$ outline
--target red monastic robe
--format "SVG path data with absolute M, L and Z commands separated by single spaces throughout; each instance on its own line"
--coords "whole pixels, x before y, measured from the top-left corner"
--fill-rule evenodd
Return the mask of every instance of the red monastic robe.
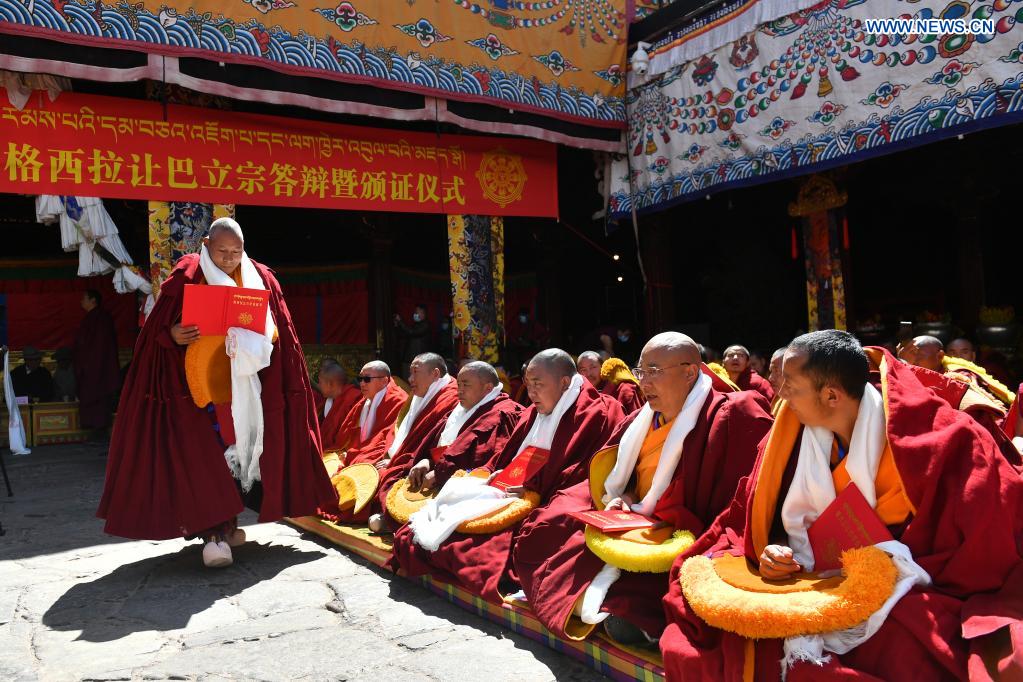
M 356 404 L 361 409 L 363 401 L 361 391 L 355 386 L 348 384 L 337 397 L 335 397 L 330 410 L 322 419 L 320 427 L 321 431 L 322 445 L 324 451 L 336 450 L 341 448 L 342 427 L 347 416 Z M 321 405 L 318 414 L 323 415 L 323 405 Z
M 384 473 L 378 495 L 381 508 L 386 509 L 386 496 L 395 483 L 406 475 L 414 464 L 424 460 L 432 460 L 431 470 L 435 472 L 435 489 L 439 489 L 456 470 L 471 470 L 484 465 L 505 446 L 520 418 L 523 408 L 502 392 L 497 398 L 481 406 L 461 427 L 455 440 L 441 452 L 434 453 L 448 418 L 439 422 L 419 444 L 404 470 L 403 474 L 393 466 Z M 400 525 L 393 519 L 389 519 L 393 527 Z
M 598 390 L 602 393 L 610 396 L 618 400 L 622 405 L 626 415 L 630 415 L 639 410 L 646 402 L 639 389 L 636 385 L 629 381 L 625 381 L 618 383 L 608 380 L 603 380 L 600 385 Z
M 995 666 L 1011 666 L 1011 652 L 1001 646 L 1015 640 L 1018 652 L 1023 638 L 1023 557 L 1023 480 L 1002 457 L 989 433 L 967 415 L 949 405 L 919 381 L 914 371 L 882 349 L 867 349 L 881 365 L 888 440 L 903 488 L 914 513 L 901 526 L 889 527 L 895 537 L 910 548 L 916 562 L 930 574 L 934 584 L 926 589 L 915 588 L 895 605 L 879 632 L 847 654 L 834 655 L 824 667 L 798 662 L 789 671 L 788 680 L 983 679 L 990 677 L 980 653 L 991 646 L 985 659 Z M 660 641 L 668 680 L 743 680 L 746 640 L 706 625 L 689 607 L 678 584 L 678 569 L 688 556 L 729 552 L 743 555 L 756 566 L 764 542 L 777 538 L 755 538 L 758 529 L 780 527 L 780 510 L 794 473 L 800 441 L 798 436 L 786 462 L 767 462 L 763 451 L 751 475 L 741 483 L 732 503 L 693 546 L 676 560 L 664 604 L 669 625 Z M 755 680 L 778 680 L 781 672 L 782 640 L 758 640 L 752 650 Z M 752 516 L 756 493 L 776 501 L 766 518 Z
M 461 584 L 471 591 L 492 600 L 501 600 L 498 584 L 507 573 L 516 580 L 511 565 L 511 553 L 520 524 L 490 535 L 474 535 L 455 533 L 435 552 L 429 552 L 414 543 L 410 527 L 406 524 L 395 533 L 392 566 L 403 568 L 409 577 L 430 574 L 436 578 Z M 558 491 L 586 480 L 589 459 L 610 437 L 625 416 L 619 402 L 599 393 L 587 381 L 583 387 L 575 404 L 565 412 L 555 433 L 548 462 L 534 477 L 525 483 L 525 487 L 540 494 L 542 507 Z M 495 454 L 484 467 L 493 472 L 502 469 L 513 459 L 537 415 L 535 405 L 525 410 L 519 423 L 503 449 Z
M 749 474 L 757 455 L 757 446 L 770 428 L 772 420 L 754 396 L 744 392 L 722 393 L 711 391 L 692 430 L 684 441 L 682 455 L 672 481 L 658 502 L 653 515 L 676 529 L 688 530 L 698 536 L 730 502 L 740 479 Z M 524 523 L 514 550 L 513 562 L 532 610 L 546 627 L 559 636 L 565 636 L 564 629 L 575 605 L 605 563 L 585 546 L 584 524 L 568 516 L 568 512 L 593 510 L 589 481 L 585 481 L 557 494 L 548 506 L 535 513 Z M 659 636 L 665 625 L 661 601 L 667 591 L 667 575 L 624 572 L 608 592 L 602 610 L 623 618 L 640 627 L 653 637 Z M 629 424 L 636 418 L 632 415 L 617 429 L 607 446 L 617 446 Z
M 770 405 L 774 397 L 774 391 L 769 381 L 748 368 L 735 380 L 735 384 L 743 391 L 756 391 L 765 397 Z
M 185 347 L 176 344 L 168 331 L 181 316 L 184 286 L 203 280 L 197 253 L 182 257 L 162 287 L 160 296 L 139 337 L 122 394 L 109 450 L 104 491 L 97 514 L 106 520 L 105 532 L 134 539 L 166 539 L 196 534 L 229 520 L 242 511 L 244 503 L 224 457 L 224 449 L 208 411 L 195 405 L 186 380 L 184 368 Z M 269 304 L 278 330 L 270 365 L 259 373 L 264 422 L 263 450 L 260 465 L 263 494 L 259 522 L 271 522 L 283 518 L 313 514 L 318 507 L 336 507 L 337 497 L 320 460 L 320 436 L 304 355 L 277 280 L 267 267 L 252 261 L 270 294 Z
M 121 385 L 121 379 L 116 330 L 112 316 L 103 309 L 96 307 L 85 315 L 76 334 L 72 351 L 72 359 L 77 387 L 81 426 L 92 429 L 103 429 L 109 425 L 115 397 Z
M 357 515 L 349 511 L 340 512 L 337 517 L 343 521 L 365 521 L 373 514 L 381 512 L 385 505 L 387 492 L 393 484 L 408 474 L 413 462 L 417 449 L 430 432 L 439 424 L 443 424 L 447 417 L 458 403 L 457 382 L 452 378 L 420 411 L 405 438 L 399 451 L 391 458 L 389 466 L 380 473 L 380 482 L 377 490 L 378 498 L 369 504 Z M 363 463 L 375 463 L 387 457 L 387 452 L 393 443 L 397 431 L 409 408 L 412 399 L 411 395 L 402 409 L 402 415 L 393 428 L 388 430 L 384 439 L 374 442 L 354 458 L 350 456 L 347 461 L 348 465 Z
M 353 405 L 339 429 L 339 434 L 336 441 L 336 448 L 347 453 L 342 465 L 357 463 L 363 455 L 363 451 L 377 452 L 379 442 L 383 441 L 393 429 L 395 422 L 409 395 L 391 378 L 385 389 L 385 394 L 378 406 L 373 424 L 365 440 L 361 436 L 361 429 L 359 422 L 364 401 L 360 400 Z M 332 475 L 336 472 L 328 472 Z

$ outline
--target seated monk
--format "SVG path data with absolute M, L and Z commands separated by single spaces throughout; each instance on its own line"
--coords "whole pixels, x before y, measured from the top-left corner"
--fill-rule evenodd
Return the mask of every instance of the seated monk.
M 934 336 L 922 335 L 900 344 L 898 351 L 899 358 L 912 365 L 931 370 L 970 384 L 993 402 L 1000 405 L 1006 411 L 1015 400 L 1015 394 L 1000 381 L 992 376 L 982 367 L 974 363 L 977 355 L 970 341 L 960 338 L 953 340 L 949 345 L 948 353 L 945 352 L 942 342 Z
M 802 335 L 791 343 L 783 360 L 783 404 L 751 475 L 741 483 L 732 503 L 675 563 L 665 606 L 668 626 L 661 640 L 667 679 L 763 680 L 936 679 L 984 678 L 1011 671 L 1011 640 L 1020 641 L 1023 573 L 1023 481 L 1002 458 L 988 433 L 921 383 L 917 374 L 880 347 L 865 350 L 848 332 L 829 330 Z M 894 539 L 843 556 L 844 572 L 828 582 L 814 576 L 815 554 L 807 530 L 852 482 Z M 857 574 L 857 596 L 828 602 L 827 617 L 809 606 Z M 734 593 L 720 576 L 730 576 L 730 585 L 754 583 L 748 599 L 723 603 L 719 595 Z M 870 384 L 868 357 L 879 368 L 880 388 Z M 801 585 L 821 585 L 793 595 L 784 590 Z M 845 623 L 829 630 L 828 623 Z
M 411 459 L 412 464 L 407 473 L 405 488 L 411 494 L 427 495 L 437 491 L 459 470 L 471 470 L 484 465 L 506 445 L 524 409 L 508 397 L 494 367 L 482 361 L 470 361 L 458 372 L 457 385 L 459 403 L 443 422 L 438 423 L 422 441 Z M 397 485 L 400 489 L 401 480 L 392 475 L 398 471 L 392 467 L 382 479 L 380 484 L 381 504 L 389 511 L 388 497 Z M 385 519 L 395 528 L 407 521 L 407 513 L 398 521 L 389 513 Z
M 753 393 L 743 392 L 720 393 L 713 388 L 711 375 L 702 371 L 698 346 L 688 337 L 675 331 L 657 335 L 644 346 L 636 373 L 649 402 L 619 425 L 605 449 L 593 457 L 589 479 L 555 495 L 550 504 L 529 517 L 524 523 L 513 553 L 513 564 L 531 608 L 544 625 L 558 636 L 582 640 L 601 622 L 608 636 L 624 644 L 647 644 L 657 640 L 665 625 L 661 602 L 668 589 L 667 573 L 677 549 L 660 559 L 661 567 L 632 565 L 630 571 L 606 562 L 588 548 L 584 524 L 566 514 L 600 508 L 630 510 L 655 519 L 662 527 L 644 532 L 637 550 L 658 544 L 683 549 L 678 531 L 688 531 L 688 543 L 708 526 L 731 500 L 739 480 L 752 469 L 759 443 L 773 422 Z M 597 460 L 608 455 L 608 465 L 599 468 Z
M 769 365 L 769 371 L 768 380 L 775 394 L 771 407 L 772 415 L 776 415 L 782 401 L 780 396 L 780 392 L 782 381 L 782 361 L 787 347 L 782 347 L 773 352 Z
M 315 401 L 316 401 L 317 413 L 322 415 L 324 413 L 323 406 L 326 399 L 320 386 L 320 378 L 327 367 L 340 364 L 336 358 L 329 356 L 322 357 L 318 366 L 318 371 L 315 377 L 310 377 L 311 384 Z
M 522 516 L 531 509 L 546 503 L 555 492 L 586 480 L 586 465 L 591 455 L 607 440 L 624 417 L 621 404 L 599 393 L 578 374 L 572 357 L 558 348 L 539 352 L 528 364 L 525 377 L 532 405 L 527 409 L 504 447 L 482 468 L 487 477 L 479 479 L 470 476 L 452 477 L 426 505 L 395 533 L 393 563 L 411 576 L 429 574 L 444 580 L 455 582 L 492 601 L 520 590 L 511 565 L 511 553 Z M 541 462 L 543 466 L 519 485 L 503 489 L 486 484 L 521 454 Z M 494 523 L 474 523 L 481 518 Z M 458 527 L 472 532 L 459 532 Z
M 750 364 L 750 353 L 746 347 L 739 345 L 732 345 L 725 350 L 722 363 L 732 382 L 736 384 L 741 391 L 753 390 L 764 396 L 770 404 L 774 398 L 774 392 L 768 380 L 752 371 Z
M 198 253 L 183 256 L 162 286 L 161 293 L 140 334 L 122 392 L 111 441 L 103 494 L 97 514 L 106 520 L 105 532 L 134 539 L 204 538 L 203 560 L 211 568 L 232 564 L 231 547 L 244 542 L 245 532 L 237 529 L 237 516 L 247 504 L 259 511 L 259 522 L 313 514 L 317 508 L 334 506 L 337 499 L 319 459 L 321 448 L 317 419 L 303 352 L 279 285 L 270 269 L 247 258 L 240 226 L 230 218 L 215 220 Z M 226 337 L 200 337 L 198 326 L 181 325 L 184 290 L 189 283 L 269 290 L 269 303 L 264 333 L 231 327 Z M 211 371 L 223 366 L 222 374 Z
M 393 429 L 394 424 L 408 397 L 406 392 L 393 380 L 388 364 L 378 360 L 366 363 L 357 377 L 362 399 L 352 407 L 339 430 L 336 451 L 324 451 L 324 461 L 329 475 L 335 474 L 340 468 L 360 459 L 365 451 L 374 451 Z
M 321 410 L 321 436 L 323 451 L 338 450 L 341 446 L 342 427 L 346 418 L 356 404 L 362 402 L 362 394 L 359 388 L 349 383 L 347 373 L 339 364 L 335 363 L 323 367 L 319 373 L 319 387 L 325 401 Z
M 645 401 L 637 383 L 625 364 L 619 360 L 617 364 L 613 362 L 614 358 L 609 359 L 610 366 L 606 363 L 602 363 L 597 352 L 593 351 L 585 351 L 579 355 L 577 363 L 579 373 L 596 388 L 599 392 L 614 398 L 622 404 L 625 414 L 629 415 L 641 408 Z M 612 374 L 613 369 L 619 368 L 624 369 L 623 376 L 617 380 Z M 608 373 L 603 372 L 604 367 L 608 367 Z
M 399 413 L 393 429 L 389 429 L 379 437 L 346 458 L 346 467 L 364 464 L 373 464 L 381 473 L 376 483 L 387 474 L 387 470 L 393 466 L 395 471 L 389 475 L 400 478 L 407 474 L 415 448 L 438 423 L 442 422 L 458 403 L 456 383 L 448 373 L 446 364 L 440 356 L 434 353 L 425 353 L 414 357 L 410 367 L 410 386 L 412 393 Z M 379 504 L 373 503 L 358 511 L 341 511 L 339 518 L 343 521 L 371 522 L 371 529 L 375 532 L 382 530 Z M 343 468 L 337 475 L 345 473 Z

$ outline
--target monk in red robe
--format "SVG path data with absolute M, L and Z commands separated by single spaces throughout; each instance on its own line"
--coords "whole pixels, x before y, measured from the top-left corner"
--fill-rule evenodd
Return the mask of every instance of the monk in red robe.
M 784 658 L 788 680 L 917 679 L 982 679 L 1011 672 L 1013 640 L 1019 647 L 1023 609 L 1023 480 L 1004 460 L 987 432 L 920 382 L 916 373 L 881 348 L 862 349 L 852 334 L 828 329 L 796 338 L 784 358 L 783 405 L 751 475 L 740 486 L 731 505 L 675 563 L 665 607 L 669 625 L 660 641 L 668 679 L 779 680 Z M 678 580 L 680 567 L 692 556 L 744 555 L 749 565 L 768 581 L 783 581 L 816 565 L 806 530 L 850 482 L 856 486 L 895 539 L 880 545 L 887 554 L 898 557 L 898 581 L 890 599 L 869 618 L 865 627 L 785 639 L 748 640 L 706 624 L 685 597 Z M 879 388 L 874 387 L 867 357 L 878 367 Z
M 520 486 L 508 489 L 509 494 L 521 496 L 528 490 L 538 494 L 541 507 L 557 492 L 587 479 L 586 465 L 590 457 L 611 435 L 625 416 L 618 401 L 600 394 L 578 374 L 572 357 L 560 349 L 548 349 L 537 354 L 528 364 L 525 377 L 532 404 L 524 413 L 518 425 L 503 449 L 495 454 L 483 468 L 494 474 L 501 471 L 525 449 L 534 448 L 546 455 L 546 464 Z M 520 590 L 511 564 L 511 554 L 520 524 L 516 523 L 489 534 L 437 533 L 435 526 L 437 509 L 432 499 L 424 509 L 414 514 L 412 520 L 395 533 L 393 562 L 411 576 L 430 574 L 434 577 L 458 583 L 491 601 Z M 439 500 L 460 479 L 452 477 L 437 495 Z M 418 515 L 423 515 L 424 524 L 419 525 Z
M 898 352 L 899 358 L 912 365 L 930 370 L 970 384 L 1004 410 L 1008 410 L 1014 401 L 1015 395 L 1010 389 L 980 366 L 975 364 L 976 354 L 970 342 L 965 339 L 955 339 L 949 346 L 947 354 L 941 341 L 934 336 L 920 335 L 899 345 Z
M 362 402 L 362 395 L 360 389 L 349 383 L 346 371 L 338 364 L 331 364 L 320 370 L 319 377 L 319 386 L 324 398 L 324 404 L 321 413 L 321 434 L 323 451 L 340 449 L 341 429 L 345 419 L 355 405 Z
M 523 408 L 508 397 L 493 366 L 481 361 L 472 361 L 463 366 L 457 377 L 458 406 L 423 439 L 412 457 L 412 464 L 407 473 L 409 491 L 414 492 L 439 490 L 456 471 L 475 469 L 484 465 L 505 446 L 520 418 Z M 380 488 L 381 504 L 385 506 L 387 493 L 396 481 L 389 475 Z M 393 528 L 401 525 L 388 515 L 387 519 Z
M 319 380 L 325 369 L 332 365 L 341 365 L 336 358 L 329 356 L 324 356 L 320 361 L 317 373 L 315 377 L 311 377 L 311 384 L 318 414 L 323 415 L 324 411 L 323 409 L 326 399 L 320 386 Z M 341 415 L 343 420 L 345 415 Z
M 394 429 L 389 429 L 382 439 L 376 439 L 353 456 L 347 457 L 347 465 L 374 464 L 380 471 L 379 498 L 355 515 L 351 510 L 339 513 L 339 519 L 345 522 L 368 522 L 373 533 L 385 530 L 382 513 L 387 491 L 383 487 L 405 477 L 412 465 L 416 450 L 425 437 L 440 423 L 444 421 L 458 403 L 457 383 L 449 374 L 444 359 L 436 353 L 422 353 L 411 361 L 409 382 L 413 392 L 400 412 Z
M 353 463 L 361 457 L 363 450 L 377 451 L 380 443 L 387 437 L 408 397 L 406 392 L 393 380 L 389 366 L 382 361 L 377 360 L 365 364 L 357 378 L 362 399 L 353 405 L 339 428 L 331 449 L 324 447 L 324 463 L 330 476 L 335 474 L 341 466 Z
M 583 523 L 567 514 L 594 509 L 591 489 L 604 492 L 599 505 L 606 509 L 626 509 L 656 519 L 661 526 L 643 536 L 647 542 L 669 541 L 675 531 L 688 531 L 698 536 L 731 501 L 738 481 L 752 469 L 759 443 L 773 422 L 754 394 L 747 392 L 722 393 L 714 390 L 712 379 L 702 371 L 699 348 L 687 335 L 667 331 L 652 338 L 643 349 L 637 371 L 648 404 L 621 423 L 607 445 L 615 459 L 614 469 L 601 471 L 601 481 L 585 481 L 555 495 L 550 504 L 526 519 L 514 549 L 513 564 L 534 614 L 557 636 L 582 640 L 601 622 L 607 635 L 624 644 L 648 644 L 657 640 L 666 625 L 661 602 L 668 589 L 666 573 L 628 572 L 604 562 L 587 547 Z M 598 471 L 595 458 L 591 476 Z
M 110 314 L 102 308 L 102 298 L 98 291 L 90 289 L 83 294 L 81 304 L 86 313 L 76 334 L 72 351 L 72 359 L 79 402 L 80 422 L 85 429 L 104 430 L 109 426 L 115 398 L 121 384 L 120 366 L 118 356 L 118 345 L 114 321 Z
M 775 394 L 772 402 L 771 409 L 772 415 L 776 415 L 777 411 L 780 407 L 781 399 L 780 392 L 782 381 L 782 362 L 787 347 L 782 347 L 774 351 L 771 357 L 768 368 L 769 369 L 768 380 Z
M 631 372 L 628 379 L 616 380 L 607 376 L 608 364 L 601 362 L 599 354 L 594 351 L 586 351 L 579 355 L 577 363 L 579 372 L 588 381 L 600 392 L 616 399 L 622 404 L 625 414 L 629 415 L 640 409 L 645 401 L 638 385 L 631 380 Z M 611 369 L 615 369 L 616 364 L 628 374 L 628 368 L 624 362 L 615 358 L 610 358 L 607 362 L 612 362 Z
M 162 286 L 160 296 L 139 337 L 120 403 L 108 457 L 105 487 L 98 511 L 109 534 L 138 539 L 166 539 L 191 536 L 205 539 L 204 563 L 220 567 L 232 563 L 230 546 L 244 541 L 244 532 L 236 529 L 236 518 L 246 504 L 258 509 L 260 522 L 313 514 L 317 508 L 335 505 L 336 496 L 320 460 L 319 430 L 303 353 L 279 285 L 271 271 L 245 256 L 241 227 L 232 219 L 215 220 L 199 254 L 183 256 Z M 199 341 L 199 328 L 180 324 L 185 284 L 201 284 L 266 289 L 270 294 L 265 333 L 229 329 L 226 348 L 234 355 L 230 361 L 231 387 L 228 415 L 234 414 L 233 424 L 226 423 L 223 411 L 208 405 L 199 406 L 185 372 L 186 347 Z
M 730 378 L 740 389 L 745 391 L 752 390 L 757 392 L 764 396 L 768 402 L 772 402 L 774 398 L 774 392 L 769 381 L 753 371 L 750 365 L 750 353 L 746 347 L 739 345 L 732 345 L 725 350 L 722 363 Z

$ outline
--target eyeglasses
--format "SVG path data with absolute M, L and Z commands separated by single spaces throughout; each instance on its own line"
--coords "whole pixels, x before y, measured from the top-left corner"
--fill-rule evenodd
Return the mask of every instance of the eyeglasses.
M 364 383 L 369 383 L 376 379 L 386 378 L 386 376 L 375 376 L 359 375 L 357 378 L 359 382 Z
M 632 368 L 631 371 L 638 380 L 642 381 L 644 377 L 654 380 L 660 376 L 666 369 L 683 366 L 697 364 L 690 362 L 683 362 L 663 367 L 653 367 L 646 369 L 638 367 Z

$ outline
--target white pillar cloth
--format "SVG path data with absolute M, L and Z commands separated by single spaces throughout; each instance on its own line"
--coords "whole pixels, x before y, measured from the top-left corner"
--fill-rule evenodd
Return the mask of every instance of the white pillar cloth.
M 9 415 L 9 446 L 14 455 L 29 455 L 32 451 L 27 448 L 26 435 L 14 392 L 13 383 L 10 375 L 9 358 L 9 353 L 4 352 L 4 395 Z

